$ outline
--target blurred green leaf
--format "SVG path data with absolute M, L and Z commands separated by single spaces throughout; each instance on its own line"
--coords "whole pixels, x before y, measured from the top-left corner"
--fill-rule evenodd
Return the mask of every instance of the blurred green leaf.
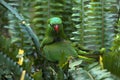
M 34 80 L 43 80 L 42 75 L 42 70 L 39 71 L 34 73 L 33 76 Z

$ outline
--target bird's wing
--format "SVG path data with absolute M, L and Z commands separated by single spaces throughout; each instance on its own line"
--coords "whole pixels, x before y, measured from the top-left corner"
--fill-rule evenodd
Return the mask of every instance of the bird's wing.
M 42 48 L 43 47 L 48 44 L 52 43 L 54 41 L 52 37 L 45 37 L 41 43 L 40 47 Z

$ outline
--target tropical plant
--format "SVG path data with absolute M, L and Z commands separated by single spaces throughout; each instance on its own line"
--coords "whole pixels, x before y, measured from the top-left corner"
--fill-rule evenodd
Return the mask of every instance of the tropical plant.
M 53 0 L 34 0 L 34 2 L 31 0 L 7 0 L 4 3 L 4 0 L 0 0 L 0 9 L 3 9 L 0 12 L 1 17 L 0 24 L 0 61 L 0 67 L 1 65 L 0 74 L 0 79 L 5 80 L 9 80 L 20 79 L 22 74 L 26 78 L 21 80 L 44 80 L 42 79 L 49 80 L 120 80 L 116 76 L 120 77 L 119 58 L 119 42 L 120 38 L 119 30 L 120 22 L 119 18 L 120 8 L 120 0 L 63 0 L 59 1 Z M 63 21 L 63 25 L 65 29 L 65 33 L 67 34 L 68 39 L 75 43 L 73 45 L 79 54 L 76 58 L 68 58 L 68 60 L 64 60 L 64 54 L 59 63 L 55 63 L 47 60 L 42 56 L 42 52 L 40 50 L 40 43 L 44 36 L 46 27 L 47 20 L 52 17 L 60 17 Z M 100 63 L 98 63 L 99 59 L 99 56 L 103 56 L 103 64 L 105 65 L 100 65 L 102 61 L 100 59 Z M 99 50 L 102 48 L 105 50 Z M 22 52 L 20 55 L 20 49 Z M 114 38 L 115 34 L 117 36 Z M 82 50 L 80 49 L 82 45 Z M 26 70 L 26 75 L 25 73 Z
M 15 80 L 16 79 L 18 80 L 22 77 L 20 76 L 24 74 L 22 74 L 23 68 L 20 67 L 16 62 L 12 60 L 6 55 L 4 54 L 6 53 L 0 52 L 0 68 L 1 66 L 0 71 L 0 79 L 3 80 Z M 34 80 L 28 75 L 30 74 L 25 74 L 24 77 L 25 75 L 25 80 Z
M 111 72 L 107 72 L 107 70 L 105 69 L 101 70 L 101 66 L 96 62 L 91 64 L 84 68 L 79 67 L 78 69 L 78 66 L 80 66 L 82 61 L 81 60 L 79 61 L 80 60 L 73 62 L 69 64 L 70 69 L 69 70 L 70 75 L 72 76 L 73 80 L 120 80 L 109 73 Z
M 119 47 L 120 49 L 120 42 L 119 44 L 120 38 L 120 33 L 119 33 L 115 36 L 114 40 L 113 45 L 110 50 L 110 52 L 103 55 L 103 59 L 104 67 L 110 71 L 114 74 L 118 76 L 119 77 L 120 77 L 120 73 L 119 75 L 120 69 L 120 63 L 119 65 L 120 57 L 119 59 L 120 55 L 119 53 L 120 53 Z M 119 24 L 120 20 L 119 19 L 117 27 L 118 26 L 119 27 L 120 25 Z M 119 28 L 118 29 L 119 32 Z M 112 63 L 112 64 L 111 65 L 111 63 Z M 108 67 L 108 65 L 109 65 L 109 66 Z

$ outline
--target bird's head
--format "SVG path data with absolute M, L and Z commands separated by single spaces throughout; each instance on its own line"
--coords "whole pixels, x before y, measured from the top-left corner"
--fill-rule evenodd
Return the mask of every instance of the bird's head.
M 58 17 L 54 17 L 49 19 L 48 23 L 50 27 L 51 28 L 53 28 L 51 29 L 57 33 L 61 31 L 62 27 L 62 20 Z
M 66 38 L 65 35 L 63 28 L 62 21 L 59 17 L 54 17 L 52 18 L 51 18 L 47 21 L 48 25 L 46 33 L 46 36 L 48 36 L 51 37 L 49 36 L 56 38 L 60 38 L 65 39 Z

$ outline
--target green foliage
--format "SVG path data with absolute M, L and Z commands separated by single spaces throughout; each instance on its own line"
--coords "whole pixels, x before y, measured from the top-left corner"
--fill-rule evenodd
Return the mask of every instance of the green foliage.
M 82 26 L 80 26 L 80 23 L 82 20 L 80 19 L 80 11 L 81 11 L 81 6 L 82 6 L 81 4 L 83 4 L 80 1 L 75 0 L 73 1 L 73 8 L 72 8 L 72 12 L 74 13 L 72 14 L 72 22 L 73 22 L 73 25 L 77 30 L 73 32 L 72 31 L 73 35 L 76 35 L 74 37 L 71 38 L 71 40 L 75 41 L 75 42 L 80 43 L 82 45 L 83 41 L 82 41 L 82 38 L 80 38 L 83 35 L 83 32 L 82 32 Z M 79 33 L 79 30 L 82 33 Z M 79 5 L 81 5 L 80 7 Z M 81 15 L 83 14 L 81 13 Z M 82 16 L 81 17 L 82 18 Z M 81 31 L 80 30 L 81 30 Z
M 97 63 L 90 64 L 90 65 L 84 68 L 78 67 L 81 65 L 82 61 L 76 61 L 69 64 L 70 67 L 69 72 L 73 79 L 74 80 L 80 80 L 78 79 L 83 80 L 118 80 L 115 78 L 113 78 L 111 74 L 110 75 L 110 71 L 109 73 L 108 71 L 104 69 L 102 70 L 99 64 Z
M 114 0 L 106 0 L 105 2 L 103 1 L 104 10 L 103 15 L 104 13 L 104 21 L 105 21 L 104 25 L 106 28 L 104 30 L 104 36 L 105 34 L 104 43 L 106 45 L 104 45 L 107 49 L 111 47 L 112 44 L 111 43 L 113 40 L 115 33 L 114 35 L 115 28 L 114 30 L 114 26 L 117 20 L 117 13 L 116 15 L 117 10 L 117 6 L 116 2 L 118 2 L 116 0 L 112 1 Z M 112 4 L 114 5 L 109 5 Z M 113 19 L 113 17 L 114 17 L 114 18 Z
M 80 80 L 78 79 L 85 80 L 118 80 L 106 70 L 102 70 L 100 65 L 97 63 L 90 64 L 95 61 L 95 59 L 89 58 L 90 53 L 93 53 L 88 50 L 88 49 L 92 49 L 94 53 L 94 51 L 98 50 L 103 47 L 107 49 L 108 49 L 112 46 L 110 50 L 110 52 L 106 52 L 103 56 L 103 60 L 104 66 L 108 70 L 115 75 L 120 76 L 119 53 L 119 46 L 120 34 L 118 34 L 116 36 L 113 44 L 111 44 L 113 40 L 115 33 L 114 34 L 116 27 L 116 22 L 118 22 L 117 27 L 117 32 L 119 33 L 120 29 L 119 30 L 120 24 L 119 15 L 120 5 L 118 5 L 120 3 L 118 0 L 58 0 L 34 0 L 34 2 L 31 0 L 7 0 L 8 3 L 15 8 L 25 17 L 25 21 L 30 22 L 30 24 L 24 24 L 27 25 L 32 25 L 33 30 L 34 30 L 38 37 L 40 42 L 43 39 L 47 25 L 46 24 L 48 18 L 53 17 L 57 17 L 55 16 L 62 18 L 65 31 L 65 33 L 67 33 L 68 38 L 72 38 L 70 39 L 77 44 L 78 44 L 77 49 L 79 53 L 78 59 L 72 60 L 74 59 L 68 59 L 67 61 L 63 53 L 61 59 L 58 64 L 56 63 L 50 62 L 43 58 L 36 55 L 36 51 L 30 36 L 28 34 L 27 30 L 24 25 L 21 25 L 21 22 L 15 18 L 15 16 L 8 11 L 7 10 L 7 9 L 0 5 L 1 12 L 0 13 L 1 17 L 0 22 L 0 52 L 0 67 L 1 65 L 0 72 L 0 77 L 3 80 L 7 79 L 8 80 L 12 80 L 16 79 L 19 80 L 23 69 L 21 67 L 22 67 L 36 80 L 44 79 L 49 80 Z M 18 53 L 18 49 L 23 49 L 25 53 L 24 55 L 24 59 L 23 66 L 19 67 L 16 62 L 17 60 L 16 56 Z M 27 74 L 25 78 L 25 80 L 32 80 L 32 78 Z M 84 49 L 86 50 L 81 50 L 80 46 L 81 46 L 86 48 Z M 71 60 L 75 61 L 76 62 L 71 62 Z M 117 19 L 118 17 L 118 21 L 116 21 Z M 38 59 L 35 58 L 38 57 Z M 84 55 L 86 56 L 81 56 Z
M 5 45 L 9 45 L 9 47 L 4 46 L 4 43 L 3 44 L 2 46 L 6 48 L 5 49 L 8 49 L 5 51 L 4 48 L 0 48 L 2 49 L 2 51 L 6 52 L 7 50 L 9 56 L 15 60 L 16 60 L 16 55 L 18 54 L 18 50 L 21 49 L 23 49 L 25 53 L 24 65 L 23 66 L 27 71 L 31 72 L 31 67 L 33 62 L 29 61 L 35 56 L 30 57 L 31 53 L 33 56 L 32 52 L 33 54 L 33 48 L 34 48 L 32 43 L 33 43 L 31 39 L 31 36 L 29 36 L 28 31 L 27 32 L 26 27 L 28 27 L 27 29 L 29 28 L 28 24 L 21 25 L 24 23 L 21 24 L 20 22 L 19 26 L 17 22 L 18 20 L 13 16 L 15 15 L 12 15 L 15 14 L 17 18 L 21 20 L 19 17 L 19 14 L 17 14 L 17 11 L 13 8 L 6 4 L 6 7 L 11 7 L 8 9 L 12 9 L 9 11 L 14 10 L 12 12 L 14 13 L 13 14 L 10 13 L 8 13 L 9 21 L 10 19 L 9 24 L 10 25 L 6 27 L 8 28 L 11 35 L 9 39 L 7 40 L 1 37 L 1 40 L 5 40 L 4 42 L 6 43 Z M 14 3 L 10 5 L 14 5 L 16 6 L 14 2 L 12 2 Z M 26 67 L 30 66 L 29 67 L 29 68 Z M 29 58 L 28 56 L 29 54 Z M 25 26 L 26 25 L 28 26 Z M 7 44 L 8 43 L 10 44 Z
M 31 23 L 32 21 L 33 28 L 35 32 L 39 39 L 40 42 L 43 38 L 45 33 L 45 25 L 46 27 L 45 23 L 47 20 L 48 19 L 47 16 L 48 7 L 46 5 L 49 3 L 45 0 L 43 1 L 39 0 L 35 0 L 33 6 L 33 13 L 31 14 L 32 16 Z
M 2 34 L 8 37 L 9 35 L 8 34 L 8 30 L 4 27 L 9 24 L 8 23 L 7 12 L 5 11 L 7 11 L 4 7 L 0 5 L 0 9 L 1 9 L 0 15 L 3 15 L 3 17 L 1 17 L 0 22 L 0 36 Z
M 42 77 L 42 70 L 39 71 L 34 73 L 33 76 L 34 80 L 43 80 Z
M 0 68 L 1 66 L 0 71 L 0 79 L 3 80 L 16 80 L 14 79 L 19 80 L 20 79 L 23 69 L 24 68 L 22 68 L 15 62 L 3 53 L 1 51 L 0 53 Z M 25 80 L 33 80 L 27 73 L 25 76 Z
M 15 56 L 16 56 L 18 49 L 13 48 L 9 48 L 14 46 L 11 46 L 11 43 L 9 39 L 4 37 L 5 36 L 0 36 L 0 42 L 1 42 L 0 44 L 1 48 L 0 46 L 0 51 L 5 52 L 3 53 L 7 53 L 8 56 L 15 60 L 16 60 Z
M 26 53 L 27 55 L 28 53 L 31 54 L 33 49 L 32 44 L 31 38 L 30 37 L 25 29 L 25 27 L 22 27 L 22 25 L 18 23 L 18 21 L 13 14 L 12 15 L 10 11 L 8 14 L 9 22 L 9 26 L 8 24 L 7 28 L 9 31 L 9 33 L 11 37 L 11 41 L 10 42 L 15 45 L 15 47 L 22 49 L 24 49 L 24 50 Z M 16 8 L 19 7 L 18 1 L 12 1 L 14 2 L 9 2 L 11 6 L 15 6 Z
M 117 7 L 116 0 L 112 1 L 114 0 L 105 0 L 107 1 L 100 0 L 94 1 L 96 0 L 89 1 L 91 0 L 74 0 L 75 5 L 73 5 L 73 14 L 72 14 L 74 25 L 76 28 L 78 30 L 72 33 L 76 36 L 72 39 L 78 42 L 85 47 L 90 49 L 94 49 L 99 50 L 101 47 L 110 48 L 111 45 L 110 44 L 113 40 L 114 34 L 114 30 L 115 30 L 113 26 L 114 26 L 115 23 L 117 18 L 115 17 L 117 16 L 116 11 L 117 13 Z M 113 4 L 115 5 L 110 5 Z M 79 5 L 81 6 L 76 6 Z
M 119 44 L 120 40 L 120 34 L 118 34 L 115 39 L 112 47 L 111 46 L 111 51 L 108 53 L 103 55 L 103 59 L 104 67 L 110 71 L 114 74 L 118 76 L 119 78 L 120 76 L 120 63 L 119 65 L 120 57 L 120 53 L 119 55 L 120 51 L 119 49 L 120 45 L 119 47 L 120 43 Z
M 73 36 L 71 33 L 72 32 L 75 30 L 75 26 L 74 28 L 71 18 L 72 13 L 73 1 L 74 0 L 65 0 L 63 4 L 64 5 L 63 8 L 64 12 L 63 10 L 62 16 L 63 24 L 65 33 L 69 39 L 70 38 Z

